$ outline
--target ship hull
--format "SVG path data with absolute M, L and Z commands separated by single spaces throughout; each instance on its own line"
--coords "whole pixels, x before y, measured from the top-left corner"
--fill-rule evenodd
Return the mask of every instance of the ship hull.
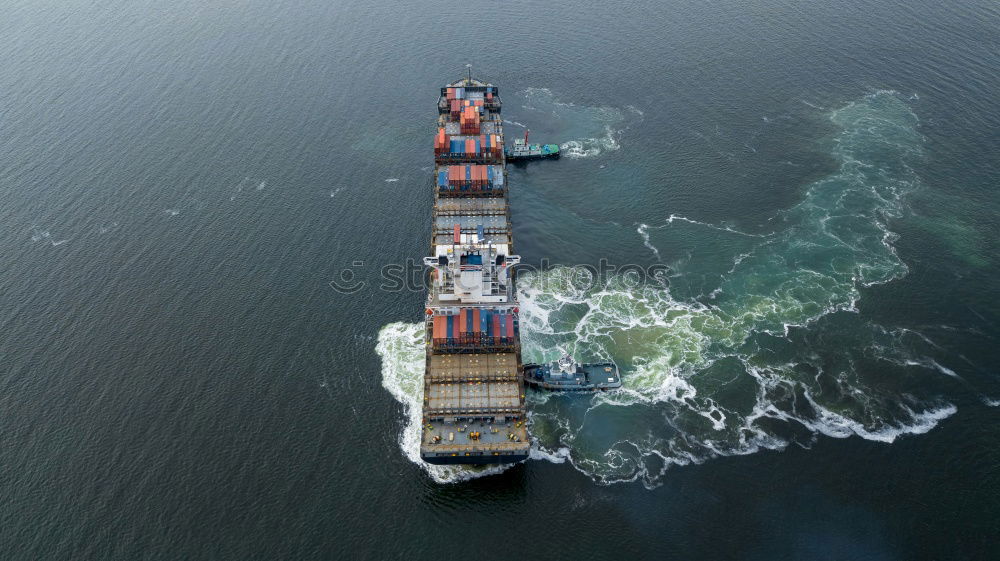
M 422 454 L 421 458 L 424 462 L 435 465 L 479 465 L 502 464 L 517 463 L 528 459 L 529 454 L 526 452 L 522 454 L 508 454 L 496 456 L 458 456 L 454 457 L 448 456 L 444 457 L 431 455 Z
M 514 272 L 521 257 L 515 253 L 510 216 L 500 97 L 497 87 L 470 77 L 443 87 L 437 104 L 439 114 L 434 142 L 435 169 L 432 175 L 435 195 L 431 226 L 430 256 L 424 257 L 424 265 L 432 268 L 425 307 L 425 359 L 420 456 L 428 464 L 506 464 L 526 460 L 529 450 L 524 383 L 521 377 L 520 324 Z

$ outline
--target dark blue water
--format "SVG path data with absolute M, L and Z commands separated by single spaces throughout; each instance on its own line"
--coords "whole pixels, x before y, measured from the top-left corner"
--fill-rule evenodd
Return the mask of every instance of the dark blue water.
M 181 3 L 0 1 L 0 559 L 421 559 L 463 554 L 485 559 L 637 556 L 692 559 L 993 559 L 1000 530 L 1000 383 L 998 379 L 1000 155 L 1000 10 L 994 2 L 768 2 L 539 4 L 526 2 L 337 4 L 328 2 Z M 508 134 L 562 143 L 565 158 L 510 170 L 515 237 L 525 262 L 556 266 L 521 278 L 527 359 L 542 360 L 565 348 L 583 358 L 609 357 L 622 365 L 625 391 L 592 399 L 532 395 L 533 460 L 496 473 L 428 469 L 412 461 L 413 405 L 418 402 L 420 292 L 379 290 L 379 267 L 424 255 L 432 200 L 429 150 L 437 88 L 467 70 L 501 87 Z M 638 286 L 622 273 L 589 283 L 575 267 L 601 261 L 667 268 L 663 276 Z M 328 285 L 348 268 L 367 285 L 354 295 L 339 294 Z

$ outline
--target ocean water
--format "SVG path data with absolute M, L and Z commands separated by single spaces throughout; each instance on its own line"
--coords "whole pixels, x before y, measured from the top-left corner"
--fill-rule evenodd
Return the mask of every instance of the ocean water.
M 465 554 L 480 559 L 645 557 L 679 559 L 996 559 L 1000 504 L 1000 262 L 1000 78 L 1000 10 L 994 2 L 643 2 L 626 4 L 233 2 L 0 2 L 0 559 L 426 559 Z M 532 458 L 521 464 L 483 469 L 427 466 L 418 460 L 422 291 L 384 287 L 383 268 L 426 253 L 432 200 L 429 147 L 438 87 L 465 74 L 466 69 L 500 86 L 508 135 L 561 144 L 563 159 L 509 168 L 515 239 L 528 269 L 519 277 L 525 359 L 540 362 L 567 351 L 584 360 L 613 359 L 622 369 L 624 389 L 592 397 L 530 393 Z

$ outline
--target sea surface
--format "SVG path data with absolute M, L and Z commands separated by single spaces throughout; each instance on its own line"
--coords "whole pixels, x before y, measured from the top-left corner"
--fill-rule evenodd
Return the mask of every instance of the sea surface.
M 987 560 L 1000 558 L 1000 8 L 994 0 L 528 2 L 148 1 L 0 0 L 0 560 L 503 559 Z M 509 167 L 516 248 L 529 268 L 518 278 L 525 360 L 547 361 L 566 351 L 583 360 L 612 359 L 622 368 L 624 390 L 590 397 L 530 393 L 532 457 L 522 464 L 486 469 L 428 467 L 418 459 L 422 290 L 384 287 L 383 268 L 425 256 L 430 232 L 432 135 L 438 87 L 465 75 L 471 73 L 500 87 L 508 140 L 519 136 L 562 145 L 563 159 Z

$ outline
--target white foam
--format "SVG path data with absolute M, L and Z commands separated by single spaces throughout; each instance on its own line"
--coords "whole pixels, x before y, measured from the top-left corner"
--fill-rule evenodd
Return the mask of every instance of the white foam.
M 909 359 L 902 360 L 901 363 L 906 366 L 918 366 L 934 370 L 954 378 L 961 379 L 961 378 L 955 371 L 940 364 L 933 359 L 925 357 L 919 360 Z M 884 359 L 897 362 L 889 357 L 883 357 Z
M 578 139 L 567 141 L 560 145 L 560 153 L 564 156 L 575 159 L 594 157 L 607 152 L 616 151 L 620 149 L 620 144 L 618 138 L 623 131 L 614 129 L 606 125 L 603 136 Z
M 648 231 L 649 225 L 640 223 L 637 228 L 637 231 L 640 235 L 642 237 L 644 246 L 651 250 L 658 261 L 661 259 L 658 249 L 651 243 L 650 238 Z
M 382 386 L 403 405 L 405 424 L 399 436 L 400 448 L 408 459 L 425 470 L 436 483 L 452 483 L 500 473 L 510 468 L 513 464 L 478 467 L 470 466 L 445 466 L 426 464 L 420 457 L 421 423 L 421 412 L 424 366 L 423 323 L 391 323 L 380 329 L 376 351 L 382 359 Z
M 717 230 L 736 234 L 749 237 L 764 238 L 774 234 L 756 234 L 740 231 L 725 225 L 721 226 L 688 218 L 677 214 L 671 214 L 666 220 L 664 226 L 659 226 L 662 227 L 672 224 L 675 220 L 678 221 L 706 227 Z
M 552 452 L 537 445 L 532 446 L 529 452 L 530 459 L 544 461 L 548 461 L 557 464 L 564 464 L 570 457 L 570 449 L 567 447 L 561 447 Z
M 384 180 L 386 181 L 384 182 L 391 183 L 397 182 L 400 180 L 397 178 L 388 178 Z

